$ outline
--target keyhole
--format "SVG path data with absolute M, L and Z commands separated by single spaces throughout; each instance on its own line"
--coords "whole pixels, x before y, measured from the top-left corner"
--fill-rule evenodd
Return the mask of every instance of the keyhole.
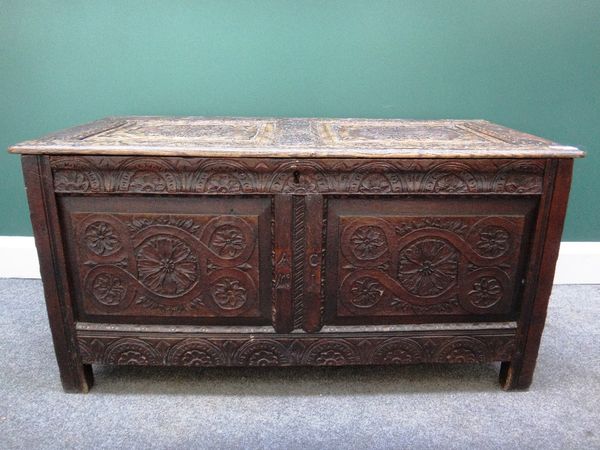
M 300 175 L 299 171 L 294 171 L 293 174 L 293 180 L 295 184 L 299 184 L 300 182 Z

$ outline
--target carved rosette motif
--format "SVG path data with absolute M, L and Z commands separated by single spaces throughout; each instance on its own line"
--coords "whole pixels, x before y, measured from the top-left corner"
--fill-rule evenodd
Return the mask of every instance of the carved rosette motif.
M 156 234 L 145 241 L 136 249 L 136 255 L 138 271 L 138 280 L 154 294 L 168 296 L 177 296 L 189 290 L 198 280 L 198 268 L 197 259 L 189 245 L 177 237 L 164 234 Z
M 107 348 L 104 360 L 105 364 L 124 365 L 155 365 L 159 364 L 159 359 L 158 352 L 150 345 L 142 340 L 134 338 L 123 338 L 113 343 Z
M 372 360 L 374 364 L 403 364 L 420 363 L 424 358 L 423 351 L 418 343 L 413 340 L 405 338 L 391 338 L 378 346 L 373 353 L 373 358 Z
M 115 275 L 110 273 L 100 273 L 93 279 L 92 286 L 92 295 L 95 300 L 100 303 L 107 306 L 112 306 L 119 305 L 124 300 L 126 293 L 126 286 L 122 279 Z
M 231 278 L 225 277 L 218 280 L 211 288 L 211 292 L 214 302 L 221 308 L 225 310 L 234 310 L 242 307 L 247 302 L 247 290 L 242 286 L 238 280 Z
M 352 250 L 357 259 L 365 259 L 370 260 L 375 259 L 383 255 L 388 250 L 388 246 L 385 234 L 381 228 L 374 226 L 363 226 L 356 229 L 351 238 Z
M 350 302 L 355 306 L 359 308 L 370 308 L 379 302 L 384 292 L 384 287 L 374 278 L 365 277 L 359 279 L 354 282 L 351 288 L 351 295 Z
M 242 231 L 237 227 L 229 225 L 223 225 L 216 229 L 210 239 L 209 246 L 214 249 L 215 249 L 219 256 L 226 258 L 234 258 L 240 255 L 247 244 Z
M 167 364 L 182 366 L 220 366 L 226 364 L 226 359 L 221 349 L 209 341 L 205 339 L 190 338 L 175 344 L 169 351 L 167 357 Z
M 457 338 L 451 340 L 445 344 L 436 352 L 435 357 L 436 362 L 449 363 L 480 363 L 486 361 L 486 348 L 484 343 L 477 339 L 473 338 Z
M 95 221 L 86 228 L 84 239 L 89 250 L 98 255 L 101 256 L 109 255 L 120 249 L 121 245 L 114 229 L 110 224 L 104 221 Z
M 309 348 L 303 358 L 303 363 L 311 365 L 328 365 L 335 366 L 340 365 L 355 364 L 359 359 L 357 351 L 353 346 L 346 342 L 340 341 L 332 341 L 324 339 L 320 341 L 318 341 Z
M 250 342 L 243 345 L 235 355 L 234 359 L 238 364 L 246 366 L 271 366 L 288 365 L 290 362 L 290 357 L 285 347 L 279 342 L 271 340 L 256 342 Z
M 459 252 L 449 243 L 443 239 L 427 237 L 417 240 L 400 251 L 398 278 L 400 282 L 410 293 L 422 297 L 431 297 L 436 296 L 445 291 L 456 282 L 458 271 L 458 262 Z

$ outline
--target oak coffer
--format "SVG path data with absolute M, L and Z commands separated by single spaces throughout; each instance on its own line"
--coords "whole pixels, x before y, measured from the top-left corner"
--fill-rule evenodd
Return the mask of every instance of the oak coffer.
M 92 386 L 92 364 L 123 365 L 256 366 L 501 362 L 500 381 L 504 389 L 527 388 L 531 383 L 552 283 L 570 185 L 573 158 L 584 156 L 579 150 L 479 120 L 404 121 L 399 120 L 160 117 L 112 117 L 13 146 L 10 151 L 21 156 L 55 350 L 64 391 L 86 391 Z

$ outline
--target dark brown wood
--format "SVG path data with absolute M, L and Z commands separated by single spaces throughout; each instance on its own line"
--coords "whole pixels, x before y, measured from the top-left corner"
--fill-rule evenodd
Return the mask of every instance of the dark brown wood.
M 75 333 L 75 325 L 69 287 L 64 269 L 65 265 L 61 232 L 55 199 L 52 188 L 52 176 L 47 156 L 22 155 L 23 173 L 26 185 L 32 224 L 39 260 L 50 327 L 62 385 L 65 392 L 87 392 L 93 384 L 93 378 L 91 366 L 82 362 Z
M 303 365 L 321 366 L 326 365 L 403 364 L 428 362 L 445 363 L 480 363 L 501 360 L 509 357 L 514 350 L 514 333 L 509 330 L 490 330 L 427 332 L 406 332 L 401 337 L 394 333 L 371 333 L 367 336 L 352 334 L 329 333 L 306 335 L 257 335 L 252 337 L 236 334 L 208 334 L 200 335 L 196 333 L 166 334 L 137 333 L 131 337 L 118 333 L 78 332 L 79 342 L 84 361 L 91 364 L 136 365 L 217 366 L 280 366 Z
M 548 190 L 546 196 L 551 199 L 547 212 L 542 212 L 548 216 L 542 219 L 541 228 L 543 228 L 543 244 L 541 248 L 541 261 L 536 280 L 532 280 L 532 286 L 531 293 L 533 301 L 525 305 L 520 321 L 518 336 L 518 349 L 510 362 L 504 362 L 501 371 L 500 381 L 504 389 L 528 389 L 532 382 L 543 330 L 545 325 L 548 303 L 550 297 L 563 228 L 571 183 L 573 164 L 573 160 L 556 160 L 552 162 L 554 176 L 548 180 L 552 182 L 552 190 Z
M 274 295 L 273 302 L 273 325 L 276 330 L 281 333 L 291 332 L 294 326 L 293 315 L 292 281 L 293 247 L 292 241 L 293 213 L 294 208 L 292 195 L 281 194 L 274 197 L 273 263 L 274 267 L 273 288 Z
M 322 321 L 322 314 L 324 306 L 324 294 L 323 290 L 324 284 L 323 269 L 325 253 L 324 252 L 323 239 L 325 227 L 324 200 L 322 195 L 314 194 L 308 194 L 305 196 L 307 215 L 306 229 L 305 258 L 306 264 L 303 281 L 304 295 L 303 301 L 305 310 L 304 319 L 301 326 L 306 332 L 316 332 L 320 329 Z
M 23 156 L 23 166 L 56 353 L 65 391 L 87 391 L 92 382 L 91 364 L 184 365 L 297 365 L 394 364 L 425 362 L 502 362 L 501 383 L 505 389 L 527 388 L 531 382 L 549 298 L 570 183 L 572 158 L 581 152 L 484 122 L 386 122 L 286 120 L 124 120 L 111 119 L 15 147 L 15 151 L 46 154 Z M 278 154 L 274 149 L 278 144 L 288 150 Z

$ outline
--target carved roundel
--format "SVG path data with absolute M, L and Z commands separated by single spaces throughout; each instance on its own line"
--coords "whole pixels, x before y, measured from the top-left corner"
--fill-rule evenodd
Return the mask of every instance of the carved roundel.
M 459 254 L 455 247 L 445 240 L 438 238 L 427 238 L 419 239 L 405 247 L 400 252 L 399 259 L 398 280 L 405 289 L 414 295 L 425 297 L 434 297 L 444 292 L 457 282 Z
M 99 256 L 106 256 L 114 253 L 122 247 L 114 227 L 106 221 L 95 221 L 87 226 L 84 232 L 84 241 L 88 249 L 95 254 Z
M 356 351 L 349 343 L 340 341 L 328 341 L 324 339 L 317 342 L 310 347 L 304 356 L 303 361 L 305 364 L 316 365 L 326 365 L 333 366 L 349 364 L 353 364 L 359 359 Z
M 286 365 L 290 363 L 290 358 L 288 353 L 284 346 L 277 342 L 269 340 L 267 341 L 249 342 L 243 345 L 237 352 L 234 358 L 235 363 L 246 366 L 269 366 Z
M 246 304 L 248 297 L 247 289 L 243 286 L 239 280 L 231 277 L 223 277 L 215 281 L 210 290 L 213 300 L 218 307 L 225 310 L 233 310 L 241 308 Z
M 125 282 L 117 275 L 109 272 L 98 272 L 91 282 L 91 294 L 95 301 L 106 306 L 119 306 L 125 300 L 127 289 Z
M 238 257 L 246 247 L 248 244 L 245 236 L 242 230 L 238 227 L 234 225 L 222 225 L 217 227 L 211 235 L 209 245 L 220 257 L 228 259 Z
M 209 221 L 203 231 L 201 240 L 205 243 L 212 254 L 211 259 L 219 258 L 218 264 L 222 266 L 233 267 L 248 260 L 251 256 L 256 246 L 255 226 L 251 217 L 246 219 L 234 216 L 219 216 Z
M 418 343 L 413 340 L 404 338 L 393 338 L 387 340 L 378 346 L 374 351 L 372 360 L 374 364 L 403 364 L 418 363 L 423 360 L 422 350 Z
M 375 278 L 369 277 L 363 277 L 354 281 L 350 289 L 350 300 L 351 304 L 358 308 L 368 308 L 372 307 L 378 303 L 384 294 L 384 287 Z
M 371 225 L 357 227 L 350 238 L 350 242 L 352 247 L 352 251 L 355 257 L 361 260 L 373 260 L 378 258 L 384 254 L 388 249 L 388 243 L 385 233 L 380 227 Z
M 167 363 L 172 365 L 191 366 L 217 366 L 224 365 L 226 361 L 225 357 L 222 352 L 218 347 L 204 339 L 197 339 L 191 338 L 180 342 L 173 346 L 169 352 L 167 358 Z
M 158 353 L 147 343 L 138 339 L 130 338 L 124 338 L 112 343 L 107 349 L 105 357 L 105 363 L 117 365 L 155 365 L 160 363 L 160 359 Z
M 504 292 L 502 284 L 496 277 L 490 276 L 483 276 L 473 281 L 472 288 L 468 293 L 469 302 L 477 308 L 484 309 L 490 308 L 492 307 L 502 300 Z
M 511 248 L 511 237 L 509 232 L 504 228 L 499 225 L 486 225 L 477 230 L 477 241 L 474 243 L 475 249 L 481 256 L 488 258 L 496 258 L 505 254 Z
M 435 361 L 445 363 L 478 363 L 485 362 L 486 358 L 486 348 L 483 342 L 473 338 L 468 338 L 457 338 L 452 340 L 444 345 L 436 352 Z
M 188 244 L 176 236 L 164 234 L 156 234 L 143 241 L 136 250 L 136 256 L 139 281 L 153 293 L 163 296 L 178 296 L 188 291 L 198 281 L 198 265 L 196 256 Z

